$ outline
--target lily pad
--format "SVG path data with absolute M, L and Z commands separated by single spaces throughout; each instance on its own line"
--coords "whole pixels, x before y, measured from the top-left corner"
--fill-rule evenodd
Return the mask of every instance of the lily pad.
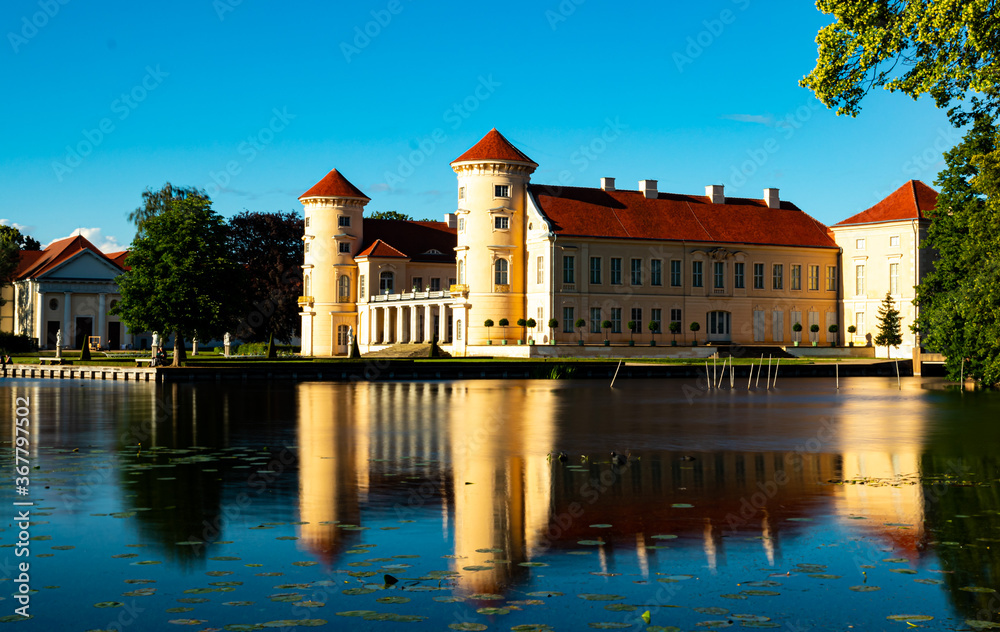
M 924 622 L 933 620 L 934 616 L 924 615 L 890 615 L 886 617 L 888 620 L 902 622 Z
M 1000 629 L 1000 623 L 996 623 L 991 621 L 979 620 L 966 620 L 965 622 L 971 629 L 977 630 Z
M 105 602 L 94 603 L 94 607 L 101 608 L 108 608 L 121 607 L 124 605 L 122 602 L 112 601 L 107 601 Z
M 469 632 L 479 632 L 487 630 L 488 626 L 479 623 L 465 622 L 463 623 L 453 623 L 448 625 L 450 629 Z
M 482 615 L 491 616 L 505 615 L 510 613 L 510 608 L 494 607 L 484 607 L 476 610 L 477 613 Z
M 879 586 L 864 585 L 849 586 L 849 590 L 856 592 L 874 592 L 882 590 Z
M 958 589 L 966 592 L 979 593 L 993 593 L 997 591 L 992 588 L 987 587 L 969 586 L 961 587 Z
M 602 594 L 585 593 L 577 595 L 579 598 L 590 601 L 616 601 L 624 599 L 626 598 L 624 596 L 613 594 Z
M 579 545 L 588 546 L 603 546 L 606 542 L 599 540 L 582 540 L 577 542 Z
M 597 629 L 626 629 L 632 627 L 631 624 L 618 622 L 592 622 L 588 624 L 590 628 Z
M 411 601 L 411 599 L 407 597 L 397 596 L 388 596 L 375 599 L 378 603 L 391 604 L 398 604 L 407 603 Z

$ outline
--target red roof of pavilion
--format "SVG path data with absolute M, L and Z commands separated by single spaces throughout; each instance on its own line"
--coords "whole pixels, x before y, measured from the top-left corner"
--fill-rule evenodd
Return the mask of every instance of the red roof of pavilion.
M 456 259 L 454 249 L 457 243 L 457 229 L 450 227 L 444 222 L 373 219 L 365 218 L 364 223 L 364 245 L 358 256 L 397 258 L 406 257 L 412 261 L 425 262 L 454 263 Z
M 938 193 L 920 180 L 910 180 L 888 196 L 870 208 L 835 224 L 835 226 L 884 222 L 912 219 L 927 219 L 923 212 L 932 210 L 936 207 Z
M 122 266 L 104 254 L 94 245 L 81 235 L 77 235 L 55 241 L 40 251 L 21 251 L 18 266 L 13 275 L 13 280 L 22 280 L 30 278 L 36 278 L 45 274 L 84 250 L 88 250 L 120 269 Z

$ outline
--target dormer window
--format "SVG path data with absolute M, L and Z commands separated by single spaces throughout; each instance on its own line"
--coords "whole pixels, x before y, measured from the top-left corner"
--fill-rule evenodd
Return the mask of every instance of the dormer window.
M 338 216 L 338 227 L 351 227 L 351 220 L 350 216 Z
M 494 197 L 499 198 L 510 198 L 510 185 L 495 185 Z

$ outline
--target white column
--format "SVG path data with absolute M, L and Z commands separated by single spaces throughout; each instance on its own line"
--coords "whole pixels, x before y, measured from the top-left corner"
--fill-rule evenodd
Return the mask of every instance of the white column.
M 409 310 L 410 321 L 409 324 L 409 343 L 413 344 L 417 342 L 417 331 L 419 306 L 411 306 Z
M 383 315 L 383 334 L 381 344 L 388 344 L 391 339 L 391 313 L 388 307 L 383 307 L 381 308 Z
M 47 345 L 44 315 L 44 295 L 41 291 L 41 287 L 37 283 L 33 285 L 36 292 L 35 297 L 36 308 L 35 315 L 36 324 L 35 331 L 35 337 L 38 339 L 40 347 Z M 29 288 L 29 297 L 31 295 Z M 64 330 L 63 335 L 67 333 Z
M 394 342 L 397 344 L 403 343 L 404 329 L 404 306 L 398 306 L 395 308 L 396 316 L 395 338 Z
M 106 293 L 99 293 L 99 300 L 97 322 L 97 330 L 95 334 L 101 337 L 102 345 L 106 345 L 110 342 L 105 338 L 107 337 L 106 324 Z
M 439 330 L 438 339 L 440 344 L 447 342 L 447 333 L 448 329 L 447 322 L 447 306 L 443 304 L 438 306 L 440 315 L 439 322 Z
M 72 336 L 73 331 L 72 322 L 72 312 L 71 308 L 72 292 L 64 292 L 64 312 L 62 326 L 62 334 L 64 346 L 75 347 L 75 340 Z M 41 332 L 40 336 L 46 335 Z
M 425 316 L 424 327 L 424 332 L 423 343 L 429 343 L 432 341 L 433 333 L 433 304 L 424 305 Z

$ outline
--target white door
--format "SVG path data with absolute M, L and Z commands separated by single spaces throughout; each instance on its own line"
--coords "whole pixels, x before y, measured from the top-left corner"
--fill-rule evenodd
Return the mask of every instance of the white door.
M 731 314 L 728 312 L 717 311 L 708 313 L 708 321 L 709 325 L 708 338 L 709 341 L 729 341 L 731 338 Z

